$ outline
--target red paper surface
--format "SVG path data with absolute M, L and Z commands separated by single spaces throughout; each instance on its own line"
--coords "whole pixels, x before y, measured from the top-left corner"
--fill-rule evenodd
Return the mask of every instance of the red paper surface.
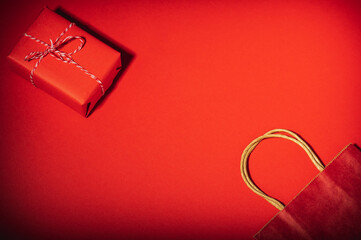
M 1 72 L 0 104 L 1 124 L 0 198 L 1 226 L 11 233 L 37 237 L 62 238 L 135 239 L 159 238 L 172 239 L 249 239 L 277 213 L 276 209 L 248 189 L 240 177 L 239 162 L 243 149 L 252 140 L 270 129 L 279 128 L 292 129 L 308 141 L 326 164 L 348 143 L 361 143 L 361 67 L 360 5 L 358 1 L 232 1 L 228 0 L 218 1 L 114 1 L 69 1 L 17 1 L 1 2 L 0 29 L 2 38 L 0 50 Z M 40 91 L 10 70 L 5 60 L 15 44 L 46 3 L 52 10 L 60 6 L 73 16 L 132 54 L 132 60 L 110 92 L 87 119 Z M 275 139 L 260 144 L 249 163 L 252 177 L 263 190 L 287 203 L 317 174 L 317 170 L 302 150 L 292 143 Z

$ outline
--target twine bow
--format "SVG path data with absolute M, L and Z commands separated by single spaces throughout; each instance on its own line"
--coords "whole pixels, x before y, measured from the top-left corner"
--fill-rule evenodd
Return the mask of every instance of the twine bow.
M 66 63 L 73 64 L 82 71 L 96 81 L 99 85 L 101 89 L 102 94 L 104 95 L 104 89 L 102 81 L 83 67 L 79 63 L 75 62 L 72 56 L 83 48 L 85 44 L 85 38 L 80 36 L 68 36 L 62 40 L 61 39 L 66 32 L 75 24 L 71 23 L 58 37 L 54 42 L 50 38 L 50 44 L 47 43 L 29 34 L 24 33 L 25 36 L 47 47 L 44 51 L 35 51 L 31 52 L 26 56 L 25 56 L 24 60 L 29 62 L 33 60 L 38 60 L 33 68 L 30 73 L 30 80 L 32 84 L 36 87 L 33 78 L 34 73 L 43 59 L 49 55 L 60 61 Z M 65 52 L 60 50 L 63 46 L 75 40 L 79 40 L 80 42 L 79 46 L 72 52 Z

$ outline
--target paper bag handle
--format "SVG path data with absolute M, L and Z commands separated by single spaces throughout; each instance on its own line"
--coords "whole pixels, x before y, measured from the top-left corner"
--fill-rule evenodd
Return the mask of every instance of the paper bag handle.
M 251 153 L 262 140 L 270 138 L 283 138 L 294 142 L 304 149 L 318 170 L 321 171 L 325 168 L 323 164 L 316 155 L 307 143 L 295 133 L 291 131 L 283 129 L 274 129 L 259 137 L 252 141 L 245 149 L 242 154 L 240 168 L 242 177 L 247 186 L 253 191 L 257 194 L 262 197 L 278 209 L 281 210 L 286 206 L 283 203 L 276 199 L 267 195 L 256 186 L 250 177 L 248 171 L 248 160 Z

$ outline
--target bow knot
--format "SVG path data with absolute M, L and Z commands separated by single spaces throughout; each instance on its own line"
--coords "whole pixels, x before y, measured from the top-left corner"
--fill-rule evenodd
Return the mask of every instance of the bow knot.
M 54 45 L 52 40 L 50 39 L 49 38 L 50 44 L 46 49 L 45 51 L 46 53 L 45 54 L 51 53 L 55 51 L 56 51 L 56 49 L 55 45 Z
M 39 42 L 46 46 L 46 49 L 43 51 L 35 51 L 28 54 L 24 59 L 24 60 L 29 62 L 36 59 L 42 59 L 48 55 L 50 54 L 57 59 L 63 61 L 67 63 L 70 63 L 73 59 L 72 60 L 72 55 L 81 50 L 83 47 L 85 43 L 85 39 L 83 37 L 77 36 L 68 36 L 68 37 L 60 41 L 60 37 L 54 42 L 50 39 L 49 38 L 50 44 L 41 41 L 37 41 Z M 72 41 L 77 39 L 81 42 L 80 43 L 78 47 L 72 52 L 65 52 L 60 50 L 62 47 L 68 44 Z

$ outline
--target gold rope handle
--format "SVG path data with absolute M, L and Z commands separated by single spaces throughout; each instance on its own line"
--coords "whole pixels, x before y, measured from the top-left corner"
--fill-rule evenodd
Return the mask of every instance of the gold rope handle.
M 283 138 L 294 142 L 304 149 L 318 170 L 321 171 L 325 168 L 323 164 L 316 155 L 307 143 L 303 139 L 293 132 L 288 130 L 282 129 L 274 129 L 259 137 L 252 141 L 245 149 L 242 154 L 240 168 L 242 177 L 247 186 L 253 191 L 257 194 L 262 197 L 278 209 L 281 210 L 286 206 L 283 203 L 276 199 L 267 195 L 256 186 L 250 177 L 248 171 L 248 161 L 249 157 L 252 152 L 261 141 L 268 138 Z

